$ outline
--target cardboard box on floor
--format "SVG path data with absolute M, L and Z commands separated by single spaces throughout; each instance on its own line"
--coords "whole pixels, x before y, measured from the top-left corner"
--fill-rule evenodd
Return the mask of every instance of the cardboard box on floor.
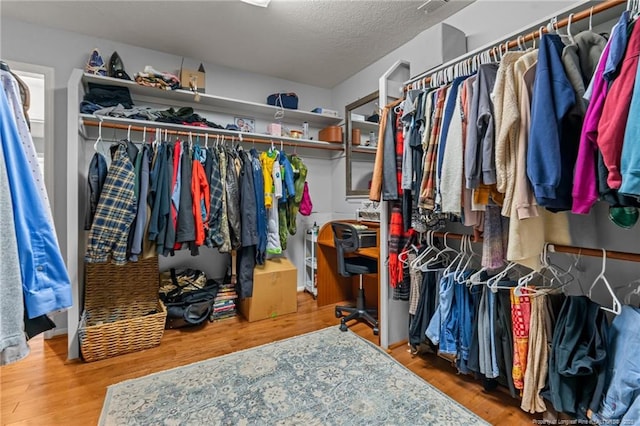
M 239 300 L 239 309 L 243 316 L 250 322 L 279 316 L 297 311 L 297 269 L 288 259 L 284 258 L 267 259 L 264 266 L 257 265 L 254 271 L 253 297 Z

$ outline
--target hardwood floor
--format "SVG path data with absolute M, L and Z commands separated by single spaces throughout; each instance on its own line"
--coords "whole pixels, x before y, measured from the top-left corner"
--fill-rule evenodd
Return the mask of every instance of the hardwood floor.
M 0 423 L 6 425 L 81 425 L 97 424 L 107 387 L 118 382 L 301 334 L 338 324 L 332 306 L 319 307 L 308 293 L 298 293 L 298 312 L 277 318 L 250 323 L 238 318 L 215 323 L 209 323 L 203 328 L 195 330 L 166 330 L 160 346 L 148 350 L 90 363 L 66 360 L 66 336 L 45 340 L 37 338 L 30 342 L 32 353 L 22 361 L 0 368 L 0 398 L 1 402 Z M 520 410 L 519 403 L 502 390 L 485 393 L 480 382 L 466 376 L 458 375 L 450 363 L 434 355 L 412 357 L 404 344 L 391 350 L 391 355 L 415 373 L 492 424 L 499 425 L 530 425 L 534 417 Z M 378 341 L 366 325 L 360 324 L 352 327 L 353 331 L 374 342 Z

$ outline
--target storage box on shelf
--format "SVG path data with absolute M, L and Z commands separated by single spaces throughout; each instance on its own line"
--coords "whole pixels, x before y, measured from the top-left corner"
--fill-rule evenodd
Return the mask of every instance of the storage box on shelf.
M 297 312 L 297 268 L 286 258 L 267 259 L 264 265 L 258 265 L 254 270 L 253 296 L 239 300 L 239 309 L 243 316 L 250 322 L 275 317 L 289 313 Z
M 127 353 L 158 346 L 163 335 L 167 311 L 158 296 L 159 284 L 158 261 L 157 256 L 120 266 L 109 263 L 86 263 L 85 274 L 85 287 L 84 308 L 78 329 L 78 334 L 82 356 L 85 361 L 95 361 Z
M 198 100 L 192 91 L 182 89 L 170 91 L 166 91 L 140 85 L 132 81 L 94 75 L 83 73 L 82 78 L 82 84 L 86 87 L 90 83 L 124 87 L 128 88 L 136 105 L 143 105 L 147 104 L 180 107 L 184 106 L 193 107 L 197 113 L 215 113 L 222 114 L 229 118 L 229 123 L 237 116 L 250 117 L 272 123 L 277 112 L 285 116 L 278 120 L 292 128 L 294 123 L 302 129 L 303 123 L 308 123 L 312 128 L 319 129 L 338 124 L 342 120 L 340 117 L 300 110 L 285 109 L 261 103 L 246 101 L 208 94 L 198 94 Z M 328 143 L 321 138 L 314 140 L 275 136 L 267 133 L 265 124 L 265 133 L 242 133 L 243 138 L 255 138 L 257 142 L 269 143 L 273 140 L 286 142 L 290 145 L 334 150 L 343 148 Z M 239 138 L 240 132 L 208 128 L 185 126 L 141 120 L 120 119 L 116 121 L 125 125 L 134 125 L 155 128 L 183 130 L 187 129 L 197 133 L 208 133 L 234 136 Z M 95 124 L 99 121 L 97 117 L 81 113 L 81 118 L 86 122 Z M 112 117 L 101 117 L 107 122 L 114 121 Z

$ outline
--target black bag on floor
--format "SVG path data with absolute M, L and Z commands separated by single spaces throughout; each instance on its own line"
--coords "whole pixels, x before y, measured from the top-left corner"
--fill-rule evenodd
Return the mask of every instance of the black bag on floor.
M 208 319 L 212 312 L 215 299 L 217 295 L 220 284 L 214 280 L 207 280 L 203 288 L 195 288 L 187 281 L 181 281 L 177 279 L 176 272 L 172 268 L 171 277 L 175 288 L 167 293 L 159 295 L 167 309 L 166 329 L 171 329 L 184 327 L 201 325 Z

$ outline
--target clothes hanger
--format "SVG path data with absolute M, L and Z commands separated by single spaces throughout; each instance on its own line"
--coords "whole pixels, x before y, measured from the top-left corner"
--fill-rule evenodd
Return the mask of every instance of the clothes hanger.
M 461 237 L 460 251 L 459 249 L 457 256 L 452 260 L 444 271 L 442 275 L 448 275 L 454 272 L 454 278 L 456 270 L 452 272 L 452 268 L 456 268 L 461 262 L 464 258 L 466 254 L 464 250 L 466 242 L 466 234 Z
M 422 261 L 426 258 L 433 253 L 437 254 L 440 250 L 435 246 L 433 237 L 434 231 L 428 230 L 426 237 L 426 249 L 416 257 L 410 265 L 411 269 L 419 269 Z
M 640 295 L 640 278 L 635 280 L 634 280 L 629 283 L 624 287 L 626 287 L 630 288 L 632 284 L 636 284 L 635 288 L 631 289 L 633 290 L 629 292 L 625 295 L 623 302 L 626 305 L 631 305 L 631 297 L 634 296 Z
M 568 17 L 567 31 L 567 35 L 571 44 L 575 44 L 575 41 L 573 36 L 571 32 L 571 26 L 574 13 L 571 13 Z
M 467 235 L 467 242 L 465 250 L 467 251 L 468 255 L 467 259 L 463 266 L 459 268 L 454 278 L 459 284 L 467 283 L 467 279 L 465 276 L 465 271 L 471 269 L 471 265 L 474 260 L 478 260 L 480 258 L 480 254 L 475 252 L 473 248 L 471 235 Z
M 146 133 L 147 129 L 145 125 L 143 128 L 143 134 L 142 141 L 143 147 L 146 143 Z
M 603 282 L 607 290 L 612 298 L 612 309 L 604 306 L 600 306 L 601 309 L 618 315 L 621 313 L 622 309 L 620 302 L 612 288 L 608 280 L 605 275 L 606 269 L 606 250 L 601 248 L 602 252 L 602 267 L 601 271 L 594 281 L 589 289 L 588 296 L 591 300 L 592 295 L 592 291 L 598 282 Z
M 487 285 L 493 292 L 497 292 L 498 289 L 510 289 L 514 286 L 503 286 L 497 285 L 503 278 L 507 276 L 508 272 L 516 267 L 518 264 L 514 262 L 508 262 L 507 266 L 500 272 L 487 280 Z
M 131 141 L 131 131 L 132 125 L 128 125 L 127 134 L 127 140 L 130 141 Z
M 444 249 L 438 251 L 435 256 L 431 257 L 427 261 L 420 264 L 419 269 L 420 271 L 425 272 L 442 269 L 442 266 L 448 266 L 450 259 L 447 253 L 457 253 L 457 251 L 449 246 L 447 242 L 447 238 L 448 232 L 446 232 L 443 241 Z
M 418 247 L 413 244 L 409 244 L 411 245 L 405 250 L 404 250 L 398 254 L 398 261 L 405 265 L 406 265 L 410 266 L 408 260 L 408 255 L 412 252 L 418 252 Z
M 594 7 L 593 6 L 590 8 L 589 23 L 588 31 L 592 31 L 593 27 L 592 28 L 592 23 L 593 11 Z
M 98 137 L 95 142 L 94 145 L 94 150 L 96 153 L 100 153 L 98 149 L 100 141 L 101 143 L 102 141 L 102 118 L 99 117 L 99 128 Z

